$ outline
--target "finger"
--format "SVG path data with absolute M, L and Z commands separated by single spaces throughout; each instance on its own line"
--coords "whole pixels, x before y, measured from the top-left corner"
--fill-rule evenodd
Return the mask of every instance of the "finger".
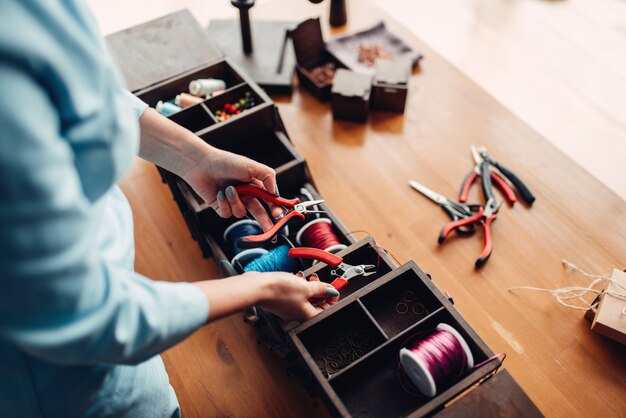
M 276 218 L 280 217 L 283 213 L 284 212 L 284 208 L 282 206 L 278 205 L 272 204 L 268 202 L 268 206 L 273 217 Z M 266 187 L 264 183 L 257 179 L 256 179 L 251 182 L 257 186 L 264 188 Z M 273 193 L 278 194 L 277 190 L 273 191 L 271 190 L 267 190 Z
M 315 273 L 314 273 L 309 277 L 309 281 L 315 281 L 319 282 L 320 281 L 319 276 Z
M 306 303 L 304 307 L 304 312 L 305 318 L 303 319 L 309 319 L 315 316 L 319 313 L 322 312 L 322 308 L 314 306 L 310 303 Z
M 308 281 L 308 289 L 309 293 L 308 297 L 309 299 L 314 298 L 323 298 L 334 297 L 339 296 L 339 292 L 335 288 L 329 284 L 318 281 Z
M 296 276 L 302 278 L 304 278 L 304 273 L 301 271 L 300 271 L 296 273 Z
M 232 185 L 226 188 L 225 196 L 226 195 L 227 202 L 230 206 L 232 213 L 232 215 L 238 218 L 243 218 L 246 214 L 246 209 L 244 205 L 241 201 L 235 189 Z
M 247 209 L 247 210 L 252 216 L 259 224 L 264 231 L 270 230 L 274 225 L 268 214 L 266 210 L 260 202 L 255 198 L 243 198 L 242 201 Z
M 218 215 L 224 218 L 231 218 L 232 214 L 231 208 L 226 199 L 224 191 L 220 190 L 217 195 L 216 204 L 218 208 L 214 208 Z
M 271 168 L 263 164 L 259 163 L 255 161 L 251 161 L 249 168 L 250 179 L 256 179 L 260 180 L 263 184 L 264 188 L 271 193 L 277 193 L 276 180 L 276 176 L 275 171 Z

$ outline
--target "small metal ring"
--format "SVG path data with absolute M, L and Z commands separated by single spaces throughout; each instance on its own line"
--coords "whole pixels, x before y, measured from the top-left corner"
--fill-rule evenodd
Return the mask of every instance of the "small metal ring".
M 409 308 L 407 304 L 403 302 L 401 302 L 397 304 L 395 308 L 396 312 L 401 315 L 405 315 L 409 310 Z
M 412 312 L 417 315 L 422 315 L 427 312 L 425 307 L 423 304 L 419 303 L 416 303 L 412 305 Z
M 324 349 L 324 353 L 327 358 L 329 357 L 333 357 L 337 356 L 338 352 L 338 351 L 337 347 L 333 346 L 328 346 Z

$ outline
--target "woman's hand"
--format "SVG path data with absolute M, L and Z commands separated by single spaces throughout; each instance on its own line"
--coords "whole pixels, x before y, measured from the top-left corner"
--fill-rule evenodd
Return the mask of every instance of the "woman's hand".
M 263 188 L 272 193 L 276 193 L 276 179 L 274 170 L 267 166 L 242 156 L 214 148 L 206 149 L 204 156 L 197 165 L 184 174 L 183 178 L 196 192 L 206 202 L 223 218 L 228 218 L 232 216 L 239 218 L 245 217 L 247 211 L 256 219 L 265 231 L 272 227 L 273 223 L 265 209 L 256 198 L 247 196 L 239 197 L 235 188 L 231 184 L 250 183 Z M 273 206 L 272 211 L 273 216 L 280 216 L 281 208 Z
M 223 218 L 234 216 L 240 219 L 246 215 L 246 209 L 256 219 L 264 230 L 270 229 L 273 225 L 269 215 L 256 198 L 246 197 L 240 199 L 233 185 L 244 183 L 250 183 L 264 188 L 271 193 L 276 193 L 276 178 L 274 170 L 269 167 L 242 156 L 217 149 L 209 145 L 193 133 L 159 114 L 153 109 L 148 108 L 140 118 L 141 133 L 140 156 L 182 177 L 195 191 L 203 199 Z M 281 207 L 271 207 L 272 215 L 276 217 L 282 213 Z
M 301 274 L 297 275 L 281 272 L 264 273 L 250 272 L 239 276 L 235 276 L 219 280 L 210 280 L 192 283 L 203 291 L 209 305 L 209 320 L 212 321 L 245 309 L 253 305 L 257 305 L 287 320 L 297 320 L 302 321 L 310 318 L 333 305 L 338 300 L 339 292 L 329 284 L 321 282 L 314 274 L 307 282 Z
M 314 316 L 338 302 L 339 292 L 329 284 L 320 281 L 316 274 L 312 275 L 307 282 L 300 272 L 296 276 L 286 273 L 261 273 L 267 275 L 272 275 L 270 282 L 267 287 L 267 296 L 258 303 L 259 306 L 273 313 L 286 320 L 306 320 Z

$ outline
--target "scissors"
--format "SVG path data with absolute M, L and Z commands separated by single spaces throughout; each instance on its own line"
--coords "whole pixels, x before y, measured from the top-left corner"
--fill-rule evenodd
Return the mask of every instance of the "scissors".
M 411 179 L 408 184 L 417 191 L 439 205 L 449 216 L 453 222 L 465 219 L 474 215 L 482 207 L 479 205 L 473 205 L 452 201 L 444 196 L 435 192 L 423 185 Z M 456 232 L 461 235 L 472 235 L 476 229 L 473 223 L 468 223 L 456 228 Z

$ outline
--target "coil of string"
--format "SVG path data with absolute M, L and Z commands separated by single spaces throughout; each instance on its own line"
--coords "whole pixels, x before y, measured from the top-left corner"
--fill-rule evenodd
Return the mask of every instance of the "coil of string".
M 300 270 L 300 266 L 298 260 L 289 256 L 288 254 L 290 246 L 286 245 L 281 245 L 251 261 L 244 267 L 244 271 L 249 272 L 255 271 L 258 272 L 274 272 L 278 271 L 295 273 Z
M 260 226 L 255 220 L 246 219 L 233 223 L 224 233 L 224 238 L 233 255 L 237 255 L 246 249 L 236 245 L 240 238 L 252 235 L 257 235 L 263 232 L 262 228 Z
M 303 246 L 316 248 L 326 250 L 332 247 L 342 245 L 339 239 L 333 230 L 331 222 L 325 218 L 320 218 L 318 222 L 312 222 L 306 225 L 305 229 L 301 230 L 300 237 L 300 242 Z

